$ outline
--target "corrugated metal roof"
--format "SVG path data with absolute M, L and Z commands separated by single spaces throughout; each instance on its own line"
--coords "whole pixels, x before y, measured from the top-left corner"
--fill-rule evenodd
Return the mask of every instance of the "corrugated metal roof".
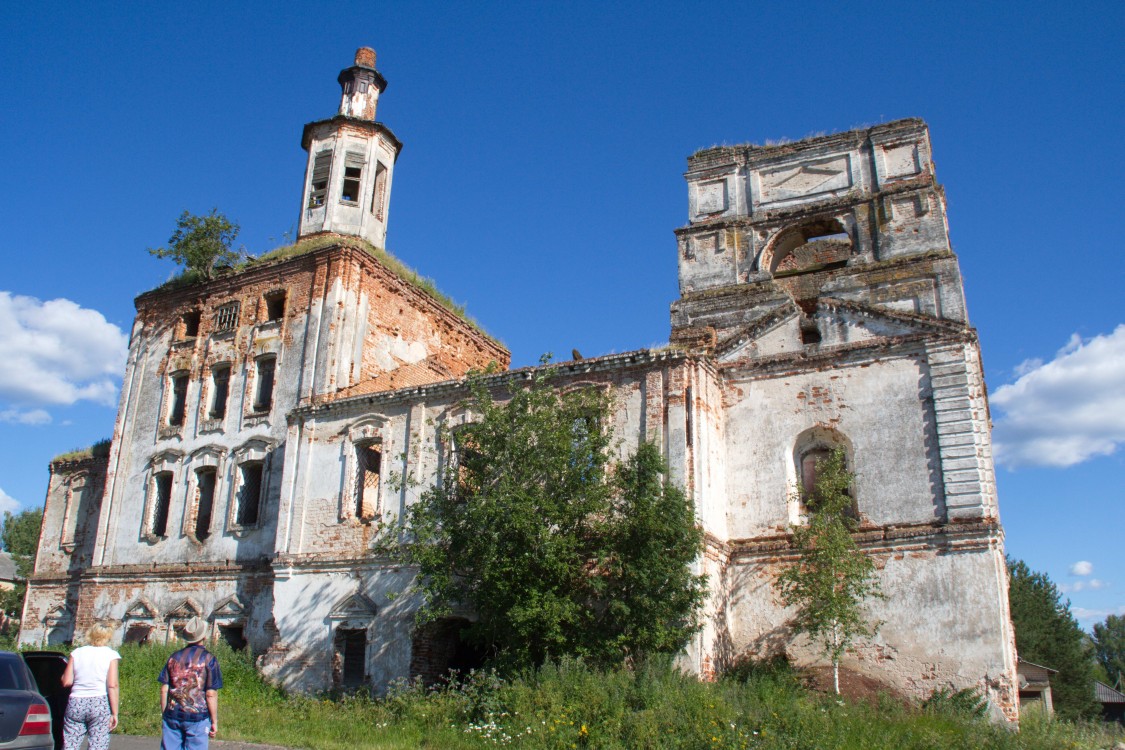
M 1100 703 L 1125 703 L 1125 694 L 1098 681 L 1095 681 L 1095 692 L 1096 700 Z
M 1022 658 L 1018 658 L 1018 663 L 1017 667 L 1020 665 L 1026 665 L 1040 669 L 1042 669 L 1053 674 L 1057 674 L 1058 670 L 1031 662 Z
M 10 553 L 6 552 L 0 552 L 0 581 L 15 581 L 17 577 L 15 563 Z

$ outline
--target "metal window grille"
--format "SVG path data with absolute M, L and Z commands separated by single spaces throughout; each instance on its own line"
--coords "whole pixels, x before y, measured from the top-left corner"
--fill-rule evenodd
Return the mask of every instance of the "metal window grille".
M 195 525 L 195 537 L 201 541 L 207 538 L 210 534 L 216 483 L 216 472 L 213 468 L 197 471 L 197 501 Z
M 154 480 L 154 504 L 151 531 L 154 536 L 161 537 L 166 535 L 172 486 L 172 474 L 168 472 L 162 472 L 155 475 Z
M 261 463 L 250 463 L 241 465 L 241 474 L 242 480 L 239 492 L 236 521 L 241 526 L 252 526 L 258 524 L 260 498 L 262 487 L 263 468 Z
M 240 307 L 240 303 L 236 301 L 225 304 L 217 308 L 215 315 L 215 331 L 221 331 L 231 330 L 236 327 L 238 323 Z

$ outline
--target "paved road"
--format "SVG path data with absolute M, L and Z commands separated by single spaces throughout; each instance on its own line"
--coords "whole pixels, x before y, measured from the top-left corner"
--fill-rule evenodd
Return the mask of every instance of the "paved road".
M 160 739 L 155 737 L 143 737 L 112 734 L 110 746 L 111 750 L 159 750 L 160 744 Z M 215 750 L 287 750 L 281 747 L 270 745 L 262 745 L 231 741 L 212 740 L 209 747 Z

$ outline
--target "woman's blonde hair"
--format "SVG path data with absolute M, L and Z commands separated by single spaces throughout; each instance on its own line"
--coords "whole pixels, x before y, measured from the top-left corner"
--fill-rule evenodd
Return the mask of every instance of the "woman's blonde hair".
M 87 631 L 86 636 L 86 640 L 89 645 L 96 646 L 104 646 L 108 644 L 113 634 L 113 629 L 104 623 L 99 622 L 90 627 Z

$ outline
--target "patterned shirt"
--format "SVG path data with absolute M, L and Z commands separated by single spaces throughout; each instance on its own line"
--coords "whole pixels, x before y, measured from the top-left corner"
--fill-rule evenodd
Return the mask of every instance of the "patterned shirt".
M 168 685 L 168 702 L 164 714 L 170 718 L 188 721 L 196 721 L 210 718 L 206 702 L 206 691 L 220 689 L 223 685 L 220 668 L 217 659 L 200 644 L 192 644 L 172 654 L 158 678 L 159 683 Z

